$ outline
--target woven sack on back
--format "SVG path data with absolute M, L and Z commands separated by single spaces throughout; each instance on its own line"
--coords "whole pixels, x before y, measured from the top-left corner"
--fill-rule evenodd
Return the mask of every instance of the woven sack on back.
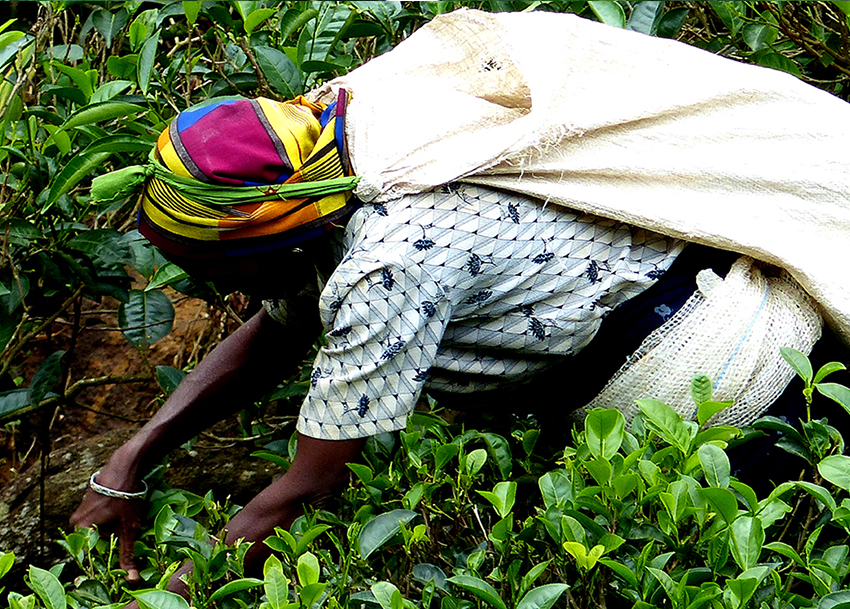
M 792 347 L 808 355 L 821 334 L 822 320 L 812 300 L 786 272 L 758 263 L 746 256 L 736 261 L 724 280 L 709 270 L 702 270 L 697 277 L 698 289 L 676 314 L 648 337 L 596 397 L 582 411 L 597 407 L 618 408 L 630 421 L 639 410 L 635 401 L 644 398 L 654 398 L 672 406 L 684 419 L 695 419 L 697 408 L 691 396 L 690 386 L 693 375 L 707 374 L 713 381 L 713 399 L 719 401 L 731 400 L 733 404 L 710 420 L 711 425 L 747 425 L 759 416 L 786 388 L 794 373 L 780 355 L 780 347 Z

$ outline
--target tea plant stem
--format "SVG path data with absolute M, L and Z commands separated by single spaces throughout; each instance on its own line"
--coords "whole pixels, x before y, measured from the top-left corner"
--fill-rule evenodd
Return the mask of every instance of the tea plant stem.
M 69 403 L 69 406 L 74 406 L 91 412 L 103 416 L 114 418 L 133 423 L 145 423 L 148 419 L 135 419 L 112 413 L 107 412 L 90 407 L 75 401 Z
M 484 539 L 484 541 L 486 544 L 488 539 L 486 530 L 482 522 L 476 505 L 473 504 L 472 507 L 475 518 L 482 532 Z
M 146 382 L 152 380 L 151 375 L 134 375 L 130 376 L 106 376 L 81 380 L 74 383 L 68 388 L 63 396 L 56 396 L 47 398 L 43 400 L 38 404 L 28 406 L 0 416 L 0 423 L 15 419 L 18 419 L 29 413 L 33 412 L 41 408 L 55 404 L 61 401 L 72 402 L 76 396 L 85 388 L 95 386 L 109 384 L 116 384 L 138 382 Z
M 26 344 L 41 333 L 51 324 L 79 297 L 83 290 L 84 286 L 80 285 L 66 301 L 62 303 L 57 311 L 28 333 L 22 336 L 19 340 L 15 341 L 14 336 L 20 334 L 23 330 L 24 326 L 29 319 L 25 313 L 22 318 L 10 343 L 0 354 L 0 358 L 3 362 L 3 366 L 0 369 L 0 377 L 6 374 L 14 358 Z
M 277 427 L 271 431 L 247 437 L 220 437 L 208 432 L 202 432 L 202 436 L 221 443 L 231 443 L 231 446 L 240 443 L 251 442 L 271 436 L 278 432 Z
M 775 18 L 777 26 L 790 40 L 804 48 L 808 52 L 819 59 L 823 58 L 823 53 L 827 53 L 836 60 L 831 65 L 845 75 L 850 76 L 850 69 L 840 65 L 850 63 L 850 58 L 837 53 L 824 42 L 801 33 L 807 29 L 803 23 L 797 18 L 795 8 L 790 11 L 790 16 L 786 14 L 787 10 L 781 10 L 771 4 L 767 4 L 767 8 Z M 842 39 L 842 45 L 846 45 L 848 33 L 845 20 L 838 18 L 837 22 L 844 25 L 839 32 L 812 17 L 813 21 L 817 21 L 826 30 L 832 33 L 839 33 Z
M 246 42 L 244 38 L 240 38 L 238 41 L 240 47 L 246 55 L 254 70 L 258 80 L 259 88 L 272 95 L 272 97 L 276 97 L 259 65 L 251 47 Z

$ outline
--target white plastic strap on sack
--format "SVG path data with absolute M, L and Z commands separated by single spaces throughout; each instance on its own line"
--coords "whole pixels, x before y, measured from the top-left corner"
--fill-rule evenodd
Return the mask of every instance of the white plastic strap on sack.
M 697 408 L 689 392 L 693 375 L 706 374 L 713 380 L 713 401 L 732 400 L 733 405 L 713 417 L 709 423 L 742 426 L 754 421 L 784 390 L 795 373 L 780 355 L 780 348 L 787 346 L 808 354 L 821 334 L 822 320 L 812 300 L 786 272 L 762 265 L 747 257 L 741 257 L 733 265 L 726 278 L 722 279 L 710 270 L 702 270 L 697 277 L 698 289 L 675 315 L 646 338 L 638 349 L 583 411 L 597 407 L 618 408 L 630 421 L 638 411 L 636 399 L 655 398 L 674 408 L 684 418 L 694 420 Z

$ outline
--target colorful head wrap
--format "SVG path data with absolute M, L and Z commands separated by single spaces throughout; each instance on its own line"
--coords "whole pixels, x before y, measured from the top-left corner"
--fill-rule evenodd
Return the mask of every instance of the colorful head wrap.
M 193 258 L 212 258 L 260 252 L 298 243 L 322 233 L 332 222 L 350 212 L 349 198 L 358 178 L 351 175 L 343 129 L 347 95 L 344 89 L 330 106 L 315 104 L 301 97 L 284 103 L 266 99 L 218 98 L 181 112 L 160 135 L 147 167 L 122 170 L 146 177 L 142 207 L 139 216 L 139 231 L 167 254 Z M 108 189 L 104 175 L 104 184 L 93 184 L 93 197 L 102 198 L 97 192 Z M 111 181 L 125 183 L 129 180 L 119 176 Z

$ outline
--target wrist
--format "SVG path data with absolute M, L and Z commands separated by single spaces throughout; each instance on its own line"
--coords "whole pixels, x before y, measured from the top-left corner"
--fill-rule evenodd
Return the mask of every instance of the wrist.
M 129 492 L 137 492 L 142 490 L 144 485 L 139 474 L 139 462 L 140 458 L 131 451 L 125 450 L 124 446 L 117 450 L 106 464 L 101 468 L 96 477 L 96 482 L 104 486 L 118 491 Z

